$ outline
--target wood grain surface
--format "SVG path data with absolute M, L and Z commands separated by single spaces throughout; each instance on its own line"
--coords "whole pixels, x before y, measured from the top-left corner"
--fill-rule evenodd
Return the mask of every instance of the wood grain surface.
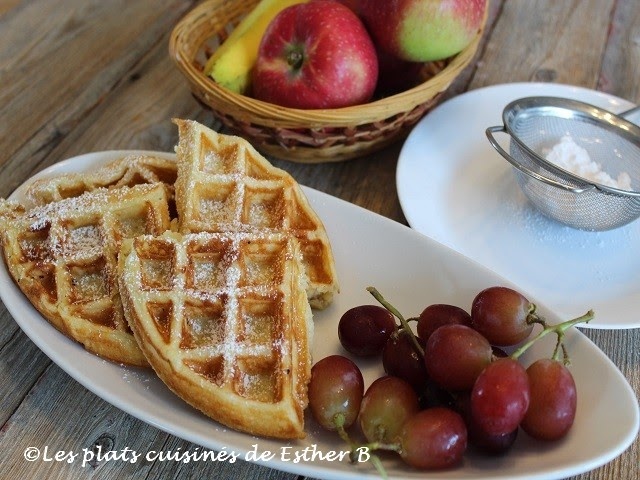
M 199 2 L 178 0 L 0 0 L 0 197 L 5 197 L 36 172 L 66 158 L 93 151 L 123 149 L 173 150 L 178 136 L 171 117 L 191 118 L 219 128 L 213 116 L 196 102 L 167 54 L 168 37 L 177 20 Z M 83 468 L 79 462 L 27 462 L 22 455 L 28 446 L 49 447 L 56 450 L 107 449 L 159 450 L 194 450 L 197 446 L 163 432 L 124 413 L 84 388 L 56 365 L 28 339 L 2 304 L 0 308 L 0 478 L 49 479 L 205 478 L 290 479 L 301 477 L 241 461 L 180 464 L 176 462 L 93 462 Z M 489 24 L 475 60 L 454 83 L 443 100 L 475 88 L 510 82 L 551 82 L 594 88 L 640 104 L 640 3 L 636 0 L 491 0 Z M 349 162 L 308 165 L 273 159 L 274 164 L 290 172 L 299 182 L 406 224 L 396 192 L 395 173 L 401 142 L 375 154 Z M 585 330 L 586 335 L 602 349 L 625 375 L 637 395 L 640 391 L 640 330 Z M 608 464 L 574 478 L 582 480 L 640 479 L 640 447 L 637 438 L 630 448 Z

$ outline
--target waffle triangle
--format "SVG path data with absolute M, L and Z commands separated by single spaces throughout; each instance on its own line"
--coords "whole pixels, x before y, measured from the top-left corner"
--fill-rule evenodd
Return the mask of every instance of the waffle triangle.
M 195 121 L 187 120 L 174 120 L 179 129 L 179 142 L 177 147 L 178 165 L 178 178 L 175 185 L 180 232 L 261 231 L 286 233 L 298 239 L 303 257 L 304 271 L 307 277 L 307 293 L 311 307 L 321 309 L 330 304 L 334 294 L 339 290 L 331 246 L 323 224 L 310 205 L 298 183 L 286 172 L 273 166 L 245 140 L 239 137 L 220 134 Z
M 172 196 L 177 170 L 176 161 L 161 157 L 139 153 L 122 156 L 90 172 L 77 172 L 58 175 L 34 181 L 27 189 L 26 196 L 30 206 L 37 205 L 42 205 L 69 198 L 76 197 L 83 193 L 101 188 L 114 188 L 144 184 L 164 183 Z
M 136 338 L 149 362 L 165 384 L 184 400 L 220 423 L 255 435 L 282 438 L 304 437 L 304 415 L 311 362 L 310 348 L 313 328 L 311 312 L 301 278 L 299 245 L 293 237 L 277 233 L 236 232 L 232 233 L 209 232 L 185 234 L 167 232 L 161 237 L 142 236 L 124 245 L 120 258 L 120 283 L 125 312 Z
M 12 216 L 3 233 L 3 251 L 10 274 L 26 296 L 45 318 L 61 332 L 84 345 L 88 351 L 115 362 L 143 366 L 148 365 L 131 332 L 123 314 L 117 282 L 117 258 L 120 246 L 125 239 L 144 234 L 160 234 L 170 227 L 166 187 L 162 184 L 145 184 L 113 189 L 99 188 L 71 198 L 53 202 L 27 210 L 15 209 L 4 214 Z

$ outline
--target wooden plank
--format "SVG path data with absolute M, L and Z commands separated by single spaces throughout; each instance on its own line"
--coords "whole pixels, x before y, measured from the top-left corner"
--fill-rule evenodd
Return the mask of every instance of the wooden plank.
M 136 473 L 136 466 L 123 463 L 95 462 L 82 466 L 83 449 L 90 451 L 99 443 L 104 450 L 129 448 L 141 450 L 162 448 L 167 435 L 155 429 L 111 406 L 84 388 L 56 366 L 51 366 L 45 373 L 3 429 L 3 434 L 0 438 L 0 447 L 5 457 L 14 461 L 0 464 L 0 478 L 83 478 L 102 477 L 102 472 L 117 467 L 126 473 Z M 46 448 L 49 458 L 59 451 L 72 452 L 81 455 L 70 463 L 63 461 L 47 461 L 43 458 Z M 30 447 L 39 449 L 42 455 L 38 460 L 30 462 L 23 460 L 25 451 Z
M 44 353 L 37 348 L 19 328 L 9 313 L 4 308 L 0 321 L 0 385 L 14 385 L 16 386 L 5 393 L 0 404 L 0 426 L 4 425 L 31 389 L 50 362 Z
M 510 0 L 505 2 L 471 84 L 471 88 L 503 83 L 507 78 L 509 82 L 549 82 L 576 85 L 592 88 L 597 86 L 605 41 L 608 34 L 610 18 L 615 1 L 611 0 L 558 1 L 554 0 Z
M 3 107 L 0 111 L 0 172 L 8 177 L 0 196 L 5 196 L 34 171 L 52 149 L 100 103 L 108 100 L 111 92 L 134 69 L 139 58 L 163 40 L 179 17 L 191 6 L 187 2 L 151 0 L 147 2 L 103 2 L 99 1 L 83 2 L 73 8 L 68 8 L 63 0 L 37 0 L 11 12 L 12 23 L 25 26 L 21 29 L 12 29 L 8 41 L 0 43 L 0 101 Z
M 3 458 L 15 460 L 10 462 L 0 462 L 0 478 L 41 478 L 54 479 L 81 478 L 85 479 L 158 478 L 249 478 L 295 479 L 296 475 L 287 474 L 238 459 L 234 464 L 228 461 L 194 461 L 186 463 L 175 460 L 159 460 L 157 453 L 162 452 L 167 455 L 171 452 L 203 452 L 202 447 L 169 435 L 117 409 L 84 388 L 56 366 L 51 365 L 3 428 L 0 443 Z M 38 448 L 41 455 L 37 461 L 20 461 L 29 447 Z M 67 452 L 62 461 L 52 460 L 56 452 Z M 45 449 L 49 460 L 44 459 Z
M 149 149 L 173 152 L 177 140 L 177 129 L 171 122 L 172 117 L 196 118 L 205 123 L 212 123 L 212 115 L 203 113 L 199 105 L 192 96 L 185 80 L 167 55 L 168 31 L 149 52 L 141 58 L 121 82 L 116 85 L 106 100 L 95 107 L 76 128 L 63 138 L 51 151 L 50 158 L 44 163 L 49 164 L 58 159 L 67 158 L 92 151 L 126 149 Z
M 611 360 L 619 369 L 632 386 L 637 397 L 640 398 L 640 371 L 638 367 L 640 363 L 640 350 L 638 346 L 640 342 L 640 329 L 620 330 L 583 329 L 583 333 L 590 339 L 604 352 L 608 355 Z M 622 458 L 614 462 L 610 462 L 603 466 L 590 472 L 573 477 L 572 480 L 606 480 L 639 478 L 640 472 L 640 441 L 636 438 Z
M 19 4 L 20 4 L 21 0 L 1 0 L 0 3 L 0 17 L 11 11 L 13 9 Z
M 616 8 L 614 13 L 603 60 L 597 89 L 619 96 L 640 105 L 640 8 L 637 2 L 628 1 L 626 2 L 616 2 Z

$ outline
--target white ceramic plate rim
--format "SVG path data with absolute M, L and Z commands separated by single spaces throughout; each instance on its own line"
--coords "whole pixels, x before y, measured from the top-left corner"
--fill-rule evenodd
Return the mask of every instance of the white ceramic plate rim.
M 541 298 L 561 316 L 571 315 L 585 304 L 590 304 L 597 317 L 584 328 L 640 328 L 640 315 L 637 308 L 640 303 L 640 258 L 637 247 L 640 236 L 640 220 L 610 232 L 585 232 L 569 228 L 546 218 L 531 206 L 517 186 L 510 166 L 490 145 L 485 135 L 485 128 L 502 124 L 502 110 L 510 101 L 523 97 L 541 95 L 573 98 L 618 112 L 631 107 L 629 102 L 608 94 L 574 86 L 539 83 L 513 83 L 482 88 L 461 94 L 438 106 L 416 125 L 405 142 L 399 156 L 396 177 L 398 195 L 403 212 L 411 227 L 469 257 L 508 278 L 533 295 Z M 507 135 L 496 135 L 503 147 L 508 145 Z
M 413 311 L 437 299 L 428 297 L 435 290 L 438 300 L 459 304 L 490 282 L 515 286 L 490 271 L 407 227 L 353 205 L 308 188 L 304 189 L 313 206 L 324 221 L 333 245 L 341 281 L 341 292 L 331 307 L 315 315 L 316 340 L 313 351 L 316 360 L 332 353 L 341 353 L 336 332 L 338 317 L 349 307 L 373 301 L 364 288 L 372 283 L 404 310 Z M 150 371 L 117 365 L 89 354 L 79 345 L 60 334 L 40 316 L 11 280 L 3 262 L 0 271 L 0 295 L 6 307 L 22 329 L 42 351 L 78 382 L 111 404 L 153 426 L 208 449 L 239 452 L 241 460 L 255 443 L 260 453 L 266 450 L 277 452 L 289 445 L 295 453 L 315 444 L 321 452 L 344 450 L 344 446 L 336 436 L 322 431 L 307 418 L 308 437 L 302 442 L 284 442 L 257 438 L 222 427 L 194 410 L 172 394 Z M 443 472 L 429 472 L 429 478 L 474 478 L 549 479 L 575 475 L 603 465 L 622 453 L 637 436 L 640 415 L 635 395 L 625 378 L 610 360 L 580 332 L 574 329 L 567 334 L 568 348 L 576 365 L 574 373 L 580 392 L 579 417 L 569 437 L 552 448 L 529 440 L 522 434 L 513 453 L 501 459 L 489 459 L 470 454 L 461 468 Z M 320 478 L 334 479 L 380 478 L 370 464 L 353 466 L 347 463 L 315 461 L 295 463 L 287 459 L 277 458 L 270 461 L 254 462 L 288 472 Z M 130 152 L 114 151 L 83 155 L 55 165 L 38 175 L 77 171 Z M 421 478 L 426 474 L 405 468 L 400 461 L 385 463 L 390 478 Z M 379 362 L 359 362 L 367 384 L 381 373 Z M 549 353 L 550 345 L 543 341 L 530 351 L 535 358 Z M 425 283 L 425 290 L 416 296 L 416 281 Z M 430 268 L 438 268 L 437 277 L 425 273 Z M 365 261 L 370 255 L 379 255 L 378 261 Z M 20 189 L 10 198 L 20 198 Z M 379 250 L 381 246 L 388 250 L 388 256 Z M 545 312 L 554 320 L 552 312 Z M 401 245 L 401 250 L 390 249 Z

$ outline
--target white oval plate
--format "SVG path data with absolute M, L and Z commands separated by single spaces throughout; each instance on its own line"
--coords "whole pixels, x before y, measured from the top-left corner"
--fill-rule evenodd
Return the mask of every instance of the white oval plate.
M 629 102 L 600 92 L 571 86 L 535 83 L 517 83 L 480 88 L 455 97 L 437 107 L 415 126 L 400 152 L 396 175 L 398 194 L 402 209 L 411 227 L 471 258 L 511 280 L 525 291 L 541 299 L 561 317 L 573 316 L 586 307 L 593 308 L 597 317 L 585 327 L 617 329 L 640 327 L 640 220 L 608 232 L 585 232 L 562 225 L 540 214 L 528 201 L 517 185 L 510 164 L 499 155 L 488 142 L 485 133 L 487 126 L 502 125 L 502 110 L 510 101 L 527 96 L 546 95 L 576 99 L 619 112 L 631 107 Z M 498 139 L 503 146 L 508 146 L 508 135 L 499 135 Z
M 407 316 L 417 315 L 429 303 L 446 302 L 469 308 L 473 296 L 484 287 L 496 284 L 514 285 L 477 263 L 409 228 L 356 206 L 305 187 L 310 202 L 324 222 L 333 246 L 342 290 L 328 310 L 315 313 L 315 339 L 313 353 L 316 360 L 333 353 L 343 353 L 337 337 L 337 324 L 342 313 L 353 306 L 376 302 L 365 289 L 372 284 Z M 347 449 L 337 435 L 322 431 L 307 417 L 307 439 L 287 442 L 259 438 L 224 428 L 190 407 L 170 392 L 151 371 L 125 367 L 97 358 L 58 332 L 43 319 L 10 279 L 3 261 L 0 270 L 0 293 L 4 303 L 22 329 L 53 361 L 84 386 L 118 408 L 158 428 L 208 449 L 237 453 L 244 460 L 249 451 L 275 453 L 273 460 L 257 462 L 273 468 L 316 478 L 335 479 L 380 478 L 370 463 L 353 465 L 347 461 L 307 460 L 294 463 L 295 454 L 303 455 L 307 447 L 323 455 Z M 625 450 L 637 436 L 639 421 L 638 402 L 629 384 L 612 362 L 578 330 L 572 328 L 565 339 L 573 362 L 571 368 L 578 388 L 579 400 L 575 425 L 565 440 L 551 445 L 534 441 L 521 434 L 512 452 L 502 458 L 488 458 L 469 453 L 459 468 L 442 472 L 429 472 L 429 478 L 508 479 L 548 479 L 572 476 L 607 463 Z M 77 157 L 53 166 L 38 176 L 85 169 L 122 155 L 127 152 L 100 152 Z M 415 471 L 392 459 L 384 462 L 390 478 L 424 478 L 425 472 Z M 524 362 L 551 354 L 553 340 L 548 335 L 525 355 Z M 383 373 L 380 361 L 359 361 L 367 385 Z M 20 199 L 24 186 L 11 196 Z M 553 322 L 558 319 L 540 304 Z

